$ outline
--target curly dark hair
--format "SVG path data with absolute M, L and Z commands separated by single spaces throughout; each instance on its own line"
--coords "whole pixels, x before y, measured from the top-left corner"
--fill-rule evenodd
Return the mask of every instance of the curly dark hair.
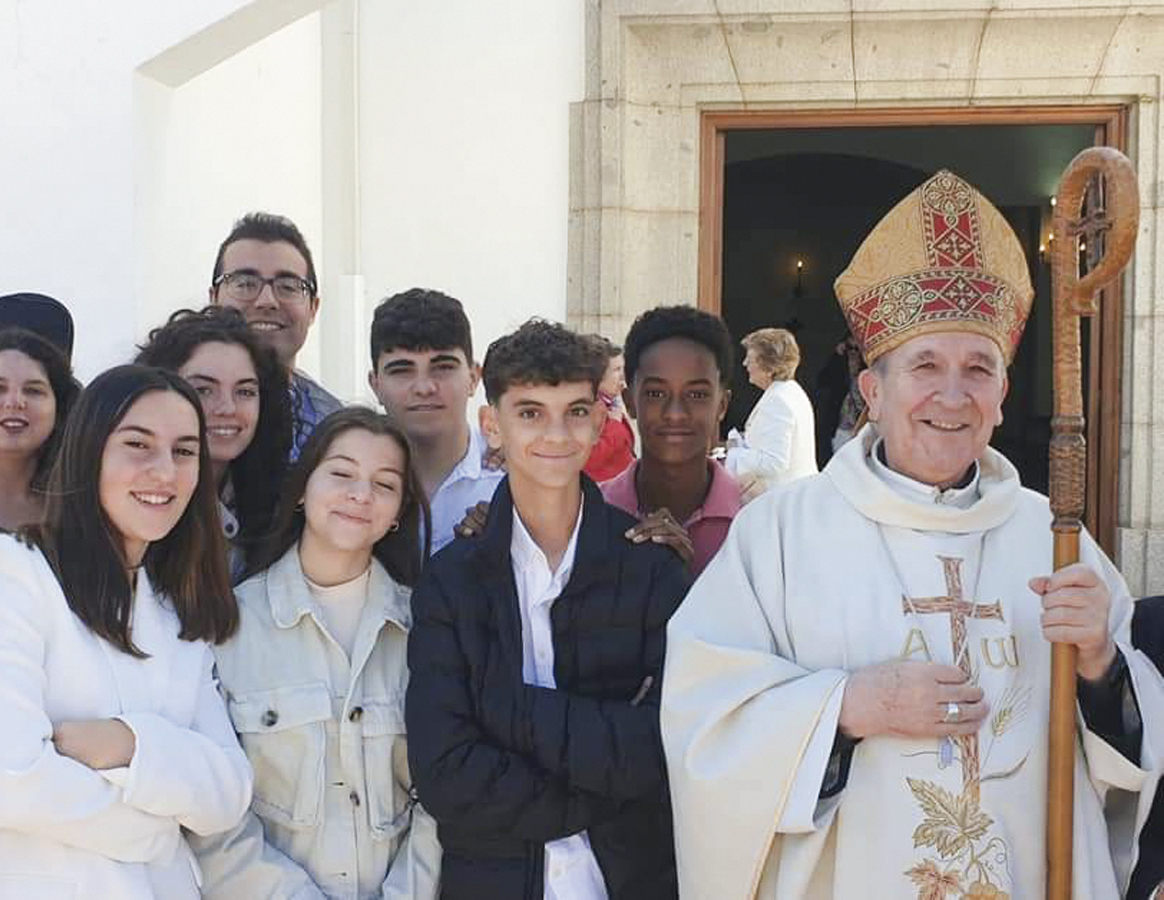
M 395 348 L 411 351 L 442 350 L 454 348 L 463 350 L 467 363 L 473 364 L 473 356 L 470 323 L 459 300 L 435 290 L 420 288 L 414 288 L 385 298 L 375 309 L 370 332 L 371 364 L 376 368 L 381 352 Z
M 392 438 L 402 449 L 405 459 L 404 489 L 397 521 L 399 528 L 383 536 L 373 547 L 372 554 L 398 584 L 413 587 L 428 556 L 431 525 L 429 506 L 416 470 L 411 445 L 403 429 L 392 416 L 359 406 L 348 406 L 332 413 L 319 422 L 305 443 L 297 460 L 291 468 L 272 534 L 253 560 L 249 560 L 243 578 L 247 578 L 271 566 L 301 539 L 306 523 L 306 513 L 298 501 L 304 496 L 309 478 L 323 460 L 332 443 L 345 432 L 356 429 Z
M 49 435 L 37 452 L 36 466 L 29 487 L 33 492 L 44 492 L 52 465 L 56 458 L 67 417 L 81 389 L 65 356 L 55 345 L 35 333 L 19 327 L 11 326 L 0 329 L 0 352 L 7 350 L 16 350 L 40 364 L 44 369 L 54 396 L 56 409 L 54 425 Z
M 515 331 L 498 339 L 491 344 L 485 356 L 482 378 L 488 403 L 496 405 L 506 390 L 513 385 L 543 384 L 552 386 L 572 382 L 589 382 L 596 392 L 608 366 L 605 352 L 589 337 L 578 334 L 559 324 L 536 318 L 527 321 Z
M 716 360 L 721 387 L 729 388 L 734 370 L 735 352 L 731 335 L 723 321 L 718 317 L 692 306 L 658 306 L 641 314 L 632 325 L 625 339 L 625 377 L 628 384 L 633 385 L 641 356 L 652 344 L 672 338 L 684 338 L 702 345 L 710 351 Z
M 283 216 L 265 212 L 258 211 L 248 213 L 235 222 L 230 233 L 220 245 L 216 256 L 210 284 L 214 285 L 223 273 L 223 260 L 226 249 L 233 243 L 242 240 L 257 240 L 264 243 L 286 242 L 292 245 L 305 260 L 307 271 L 307 280 L 311 287 L 312 297 L 316 296 L 318 291 L 318 282 L 312 256 L 305 239 L 293 221 Z
M 183 309 L 172 314 L 165 325 L 151 331 L 146 342 L 140 346 L 135 362 L 176 372 L 188 361 L 198 347 L 211 341 L 241 346 L 250 356 L 259 380 L 260 410 L 253 440 L 228 467 L 240 530 L 234 541 L 245 560 L 270 533 L 286 475 L 292 439 L 292 406 L 287 372 L 271 348 L 262 342 L 237 310 L 228 307 L 210 306 L 198 311 Z

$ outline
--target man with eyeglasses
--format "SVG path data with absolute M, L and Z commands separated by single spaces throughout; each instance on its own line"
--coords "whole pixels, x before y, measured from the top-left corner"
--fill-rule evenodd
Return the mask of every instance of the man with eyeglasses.
M 239 219 L 218 250 L 209 294 L 211 303 L 237 308 L 260 337 L 272 347 L 290 374 L 295 425 L 292 458 L 296 458 L 302 445 L 320 420 L 343 405 L 339 400 L 302 372 L 295 369 L 295 361 L 319 308 L 316 273 L 309 248 L 297 226 L 286 217 L 260 212 L 251 212 Z

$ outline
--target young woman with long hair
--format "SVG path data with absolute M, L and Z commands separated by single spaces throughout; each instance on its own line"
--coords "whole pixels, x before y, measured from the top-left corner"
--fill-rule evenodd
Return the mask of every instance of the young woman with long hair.
M 237 628 L 238 614 L 220 549 L 209 462 L 199 401 L 187 384 L 170 372 L 125 365 L 99 375 L 81 395 L 63 433 L 42 524 L 0 537 L 0 844 L 0 900 L 198 900 L 198 871 L 183 834 L 216 832 L 234 826 L 249 805 L 252 776 L 214 681 L 211 643 L 226 640 Z
M 40 520 L 45 508 L 45 487 L 68 413 L 80 389 L 65 358 L 55 346 L 32 332 L 16 327 L 0 329 L 0 527 L 11 530 Z
M 196 842 L 208 900 L 262 897 L 302 900 L 351 897 L 436 898 L 440 855 L 433 822 L 415 802 L 408 770 L 403 717 L 411 591 L 427 552 L 420 535 L 429 534 L 428 509 L 405 433 L 391 418 L 358 406 L 331 413 L 316 427 L 291 470 L 274 537 L 252 576 L 236 588 L 242 621 L 238 636 L 216 649 L 219 673 L 227 693 L 231 717 L 256 774 L 252 811 L 232 832 Z
M 292 411 L 286 371 L 279 363 L 274 351 L 261 342 L 236 309 L 212 305 L 200 311 L 180 310 L 171 315 L 166 324 L 150 332 L 135 361 L 177 372 L 192 386 L 200 398 L 207 425 L 207 436 L 223 531 L 229 545 L 231 574 L 238 577 L 260 545 L 270 537 L 275 511 L 282 490 L 292 439 Z

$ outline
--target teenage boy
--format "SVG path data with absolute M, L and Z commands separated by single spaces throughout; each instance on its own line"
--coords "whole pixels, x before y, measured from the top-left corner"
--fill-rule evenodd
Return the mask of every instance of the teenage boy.
M 465 416 L 468 403 L 476 389 L 481 372 L 473 361 L 470 325 L 460 301 L 437 291 L 415 288 L 383 300 L 375 310 L 370 335 L 372 368 L 368 376 L 369 385 L 384 408 L 400 421 L 414 448 L 416 466 L 431 509 L 433 555 L 453 539 L 453 528 L 470 506 L 489 500 L 505 472 L 490 462 L 487 445 Z
M 627 334 L 624 351 L 627 386 L 623 394 L 628 414 L 636 420 L 640 434 L 642 458 L 601 487 L 605 500 L 642 520 L 629 536 L 636 541 L 654 540 L 673 546 L 698 576 L 723 543 L 732 520 L 742 505 L 740 488 L 727 471 L 707 454 L 720 440 L 719 430 L 731 396 L 729 385 L 733 370 L 734 348 L 730 333 L 720 318 L 690 306 L 669 306 L 652 308 L 638 317 Z
M 210 303 L 237 308 L 256 334 L 273 349 L 288 372 L 291 384 L 294 418 L 293 458 L 297 457 L 300 449 L 319 421 L 342 406 L 340 401 L 304 373 L 295 368 L 295 361 L 319 310 L 318 282 L 310 249 L 296 224 L 286 217 L 260 212 L 251 212 L 239 219 L 219 248 L 214 265 L 209 293 Z
M 742 501 L 739 486 L 726 470 L 707 455 L 719 441 L 719 429 L 730 399 L 729 382 L 733 368 L 734 348 L 730 333 L 719 318 L 690 306 L 655 307 L 640 316 L 632 325 L 624 347 L 626 388 L 622 394 L 628 414 L 639 423 L 642 458 L 599 487 L 606 501 L 641 520 L 625 534 L 631 541 L 663 543 L 673 548 L 697 576 L 717 552 Z M 468 537 L 482 528 L 487 506 L 471 510 L 457 530 Z
M 438 822 L 443 855 L 442 899 L 454 900 L 674 900 L 677 890 L 670 809 L 657 715 L 666 623 L 685 593 L 690 579 L 677 556 L 664 546 L 624 540 L 635 519 L 605 503 L 594 483 L 580 474 L 602 425 L 603 408 L 596 391 L 606 365 L 591 341 L 558 325 L 535 320 L 491 345 L 484 364 L 486 397 L 481 426 L 491 446 L 504 451 L 509 474 L 496 491 L 482 534 L 454 542 L 429 564 L 413 594 L 406 715 L 410 766 L 420 801 Z

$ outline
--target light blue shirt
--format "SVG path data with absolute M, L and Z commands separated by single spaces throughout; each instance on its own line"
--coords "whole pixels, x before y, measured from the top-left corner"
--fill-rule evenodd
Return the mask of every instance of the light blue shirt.
M 487 469 L 482 463 L 489 448 L 478 430 L 470 425 L 469 444 L 466 453 L 440 484 L 429 500 L 432 520 L 432 541 L 431 552 L 434 554 L 454 539 L 454 527 L 462 521 L 467 511 L 481 501 L 490 501 L 497 486 L 505 475 L 504 469 Z

